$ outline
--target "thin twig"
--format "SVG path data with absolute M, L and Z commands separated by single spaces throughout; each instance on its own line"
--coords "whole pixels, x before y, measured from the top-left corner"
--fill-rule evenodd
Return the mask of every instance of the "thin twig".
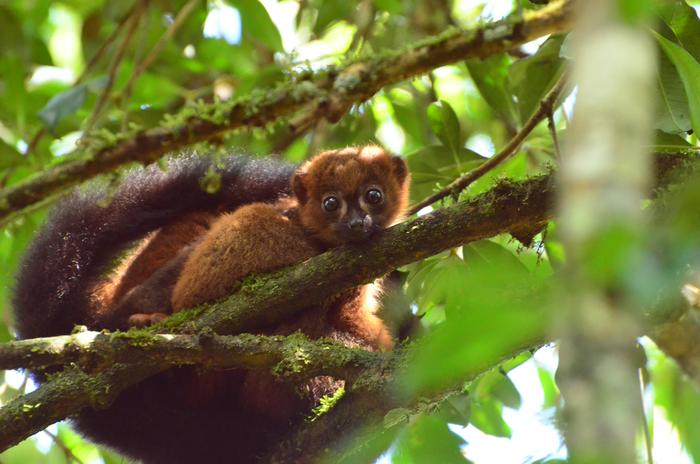
M 107 49 L 120 33 L 127 21 L 133 14 L 140 0 L 137 0 L 132 7 L 120 20 L 116 27 L 100 46 L 96 52 L 88 62 L 83 70 L 76 80 L 71 86 L 72 89 L 81 84 L 93 68 L 104 54 Z M 35 134 L 28 145 L 25 156 L 27 156 L 34 152 L 38 144 L 46 133 L 46 127 L 42 127 Z
M 200 0 L 190 0 L 178 13 L 172 23 L 159 39 L 146 57 L 139 63 L 126 84 L 124 94 L 124 100 L 127 101 L 131 95 L 133 86 L 136 81 L 156 59 L 168 42 L 173 36 L 191 13 Z
M 133 59 L 134 67 L 141 61 L 145 53 L 145 49 L 150 28 L 150 18 L 149 14 L 145 14 L 138 36 L 136 39 L 136 45 L 134 48 Z M 122 95 L 119 101 L 121 110 L 123 114 L 121 125 L 121 131 L 126 132 L 129 126 L 128 111 L 128 105 L 131 98 L 132 90 L 130 87 L 122 91 Z
M 449 196 L 456 196 L 467 187 L 504 161 L 511 157 L 516 151 L 525 139 L 540 122 L 550 114 L 557 100 L 561 94 L 567 83 L 566 72 L 540 103 L 537 109 L 534 113 L 528 120 L 523 127 L 507 144 L 501 151 L 476 168 L 464 174 L 443 189 L 435 193 L 418 203 L 409 208 L 408 214 L 414 214 L 423 208 L 432 204 Z
M 356 22 L 362 21 L 358 26 L 348 50 L 358 53 L 372 32 L 375 22 L 373 19 L 375 15 L 375 9 L 371 1 L 364 0 L 358 4 L 356 11 L 355 18 Z M 364 14 L 364 18 L 360 16 Z
M 92 114 L 85 128 L 85 133 L 89 133 L 99 118 L 106 103 L 109 97 L 115 81 L 117 72 L 140 21 L 140 17 L 144 13 L 146 6 L 144 1 L 139 1 L 139 7 L 134 9 L 133 15 L 130 18 L 130 23 L 125 36 L 110 64 L 108 71 L 108 80 L 96 104 Z
M 90 70 L 96 65 L 107 49 L 118 36 L 128 21 L 135 13 L 138 8 L 139 8 L 140 0 L 136 0 L 130 9 L 119 21 L 115 29 L 100 46 L 99 48 L 87 64 L 85 68 L 76 81 L 74 85 L 80 84 L 87 76 Z
M 553 115 L 553 111 L 550 111 L 547 115 L 548 125 L 553 143 L 556 158 L 559 159 L 561 158 L 561 154 L 557 131 L 556 126 Z
M 647 456 L 647 464 L 654 464 L 653 453 L 653 449 L 651 436 L 649 428 L 649 423 L 647 417 L 647 412 L 644 403 L 644 381 L 642 369 L 638 369 L 638 374 L 640 390 L 640 404 L 641 410 L 642 424 L 644 436 L 645 447 Z
M 76 456 L 69 447 L 65 444 L 61 438 L 56 435 L 52 433 L 46 428 L 43 432 L 49 436 L 52 440 L 63 452 L 66 458 L 70 462 L 75 462 L 79 464 L 83 464 L 83 461 Z

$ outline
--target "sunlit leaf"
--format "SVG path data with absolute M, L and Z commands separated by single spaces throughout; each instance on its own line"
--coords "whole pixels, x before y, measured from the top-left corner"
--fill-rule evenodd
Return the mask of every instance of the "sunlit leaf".
M 482 96 L 495 111 L 502 118 L 512 127 L 517 127 L 519 120 L 515 107 L 515 103 L 508 84 L 508 75 L 510 63 L 509 57 L 505 54 L 497 54 L 484 59 L 471 59 L 466 61 L 466 65 L 475 84 Z
M 444 401 L 440 405 L 437 412 L 440 417 L 447 422 L 452 424 L 456 424 L 464 426 L 468 425 L 471 417 L 471 399 L 468 393 L 460 393 L 449 397 Z
M 456 156 L 459 148 L 462 146 L 462 138 L 459 120 L 451 106 L 445 101 L 431 103 L 427 110 L 427 115 L 432 131 L 449 151 L 451 153 Z
M 40 463 L 60 463 L 65 462 L 65 456 L 59 447 L 55 445 L 51 446 L 48 453 L 44 453 L 38 449 L 35 441 L 31 439 L 22 442 L 18 445 L 0 453 L 0 461 L 4 464 L 17 464 Z
M 484 400 L 475 401 L 472 407 L 471 423 L 476 427 L 485 433 L 495 436 L 509 438 L 511 437 L 511 430 L 507 423 L 502 419 L 502 411 L 503 405 L 498 401 L 491 399 L 482 399 Z
M 622 19 L 631 24 L 637 24 L 649 17 L 652 12 L 653 12 L 655 4 L 653 0 L 617 0 L 618 8 L 621 13 Z
M 9 145 L 2 140 L 0 140 L 0 170 L 5 169 L 23 164 L 26 160 L 15 148 Z
M 318 2 L 317 17 L 314 26 L 314 34 L 321 35 L 327 27 L 336 22 L 347 18 L 351 16 L 353 10 L 357 5 L 353 2 L 349 2 L 341 0 L 325 0 Z
M 554 380 L 554 377 L 550 371 L 538 366 L 537 372 L 544 398 L 543 403 L 543 408 L 555 407 L 557 399 L 559 395 L 559 391 Z
M 374 3 L 377 9 L 385 11 L 392 14 L 400 14 L 402 11 L 401 0 L 374 0 Z
M 500 377 L 499 377 L 497 382 L 492 386 L 491 393 L 495 399 L 501 401 L 504 405 L 514 409 L 519 409 L 522 404 L 522 399 L 519 392 L 510 378 L 506 375 L 504 375 L 499 372 Z
M 454 152 L 442 145 L 431 145 L 423 148 L 409 155 L 407 159 L 412 178 L 411 197 L 414 201 L 419 201 L 435 191 L 438 186 L 444 187 L 462 174 L 482 164 L 487 160 L 471 150 L 460 147 Z
M 257 0 L 229 0 L 229 2 L 239 10 L 244 34 L 266 45 L 270 50 L 279 52 L 284 51 L 280 34 L 264 6 Z
M 654 389 L 654 399 L 656 404 L 664 410 L 669 420 L 675 427 L 684 446 L 695 462 L 700 462 L 700 429 L 697 425 L 697 419 L 700 415 L 700 395 L 695 387 L 688 380 L 675 363 L 657 350 L 653 350 L 652 361 L 650 368 Z
M 555 84 L 560 77 L 564 69 L 565 61 L 560 55 L 560 51 L 565 36 L 554 36 L 549 38 L 542 44 L 534 55 L 514 62 L 510 67 L 508 76 L 510 87 L 517 100 L 517 106 L 521 124 L 528 120 L 547 93 Z
M 462 439 L 450 431 L 444 421 L 432 416 L 422 416 L 399 434 L 391 460 L 395 464 L 419 464 L 431 462 L 442 463 L 465 463 L 469 462 L 462 454 L 459 447 L 464 443 Z
M 461 263 L 458 257 L 449 257 L 431 269 L 432 279 L 428 275 L 424 280 L 426 289 L 423 294 L 425 300 L 440 301 L 445 307 L 447 318 L 445 323 L 423 338 L 417 348 L 417 353 L 410 370 L 403 372 L 401 384 L 408 392 L 416 393 L 424 389 L 450 384 L 493 365 L 518 347 L 524 347 L 541 337 L 546 317 L 547 299 L 547 287 L 539 276 L 525 272 L 518 266 L 491 265 L 480 263 Z
M 700 61 L 700 20 L 695 9 L 685 1 L 681 0 L 661 0 L 656 2 L 655 11 L 662 20 L 672 31 L 676 40 L 696 59 Z M 664 35 L 667 39 L 672 40 L 672 38 Z

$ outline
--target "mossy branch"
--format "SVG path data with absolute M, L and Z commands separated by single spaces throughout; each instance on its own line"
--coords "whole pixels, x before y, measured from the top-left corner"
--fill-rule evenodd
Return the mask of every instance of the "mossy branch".
M 39 204 L 83 181 L 131 162 L 151 163 L 167 153 L 241 127 L 262 127 L 282 117 L 288 117 L 302 110 L 315 113 L 317 118 L 325 117 L 334 122 L 339 120 L 352 105 L 365 101 L 385 86 L 420 75 L 442 66 L 469 58 L 484 57 L 512 49 L 542 36 L 569 31 L 571 24 L 570 16 L 571 1 L 558 0 L 535 12 L 469 30 L 453 31 L 421 42 L 407 49 L 352 63 L 338 70 L 327 70 L 307 75 L 251 97 L 194 109 L 188 108 L 172 119 L 178 123 L 141 131 L 133 135 L 121 136 L 99 148 L 45 171 L 0 192 L 0 223 L 7 221 L 9 217 L 25 209 Z
M 149 363 L 167 366 L 188 365 L 201 365 L 208 368 L 242 368 L 246 369 L 273 368 L 276 374 L 285 378 L 306 378 L 318 375 L 330 375 L 344 378 L 353 377 L 358 370 L 373 366 L 380 367 L 387 357 L 387 353 L 378 353 L 356 348 L 349 348 L 339 342 L 328 340 L 311 341 L 301 334 L 286 336 L 273 336 L 242 334 L 234 336 L 221 336 L 207 330 L 197 335 L 167 334 L 154 334 L 144 331 L 133 330 L 128 332 L 107 333 L 103 332 L 85 331 L 69 335 L 21 340 L 0 345 L 0 369 L 38 369 L 57 366 L 75 365 L 85 372 L 96 372 L 119 363 L 135 363 L 147 358 Z
M 303 308 L 320 302 L 343 290 L 375 279 L 398 267 L 462 244 L 504 233 L 527 234 L 542 228 L 551 217 L 554 186 L 552 175 L 544 175 L 519 182 L 502 181 L 489 191 L 468 201 L 455 204 L 386 230 L 369 244 L 338 248 L 273 274 L 251 279 L 242 285 L 238 292 L 220 303 L 202 307 L 166 322 L 176 332 L 212 330 L 220 334 L 238 333 L 285 319 Z M 118 364 L 106 370 L 90 376 L 72 369 L 56 375 L 34 392 L 14 400 L 0 410 L 0 449 L 4 449 L 57 421 L 89 407 L 106 407 L 120 391 L 166 368 L 162 364 L 145 361 L 140 364 Z M 662 184 L 670 182 L 672 168 L 684 168 L 697 162 L 698 156 L 686 154 L 657 155 L 658 174 Z M 163 331 L 163 325 L 152 328 Z

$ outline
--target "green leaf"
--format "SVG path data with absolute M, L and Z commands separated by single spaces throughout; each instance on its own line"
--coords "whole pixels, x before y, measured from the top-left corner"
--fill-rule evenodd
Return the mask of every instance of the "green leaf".
M 167 76 L 149 72 L 146 72 L 140 76 L 138 83 L 134 88 L 130 101 L 130 109 L 139 111 L 141 106 L 146 105 L 157 108 L 161 108 L 165 107 L 172 102 L 181 94 L 182 89 L 177 85 Z
M 374 4 L 378 10 L 386 11 L 391 14 L 401 14 L 402 12 L 401 0 L 374 0 Z
M 655 139 L 653 147 L 653 150 L 658 151 L 672 151 L 692 147 L 692 145 L 682 137 L 680 135 L 665 133 L 667 132 L 657 131 L 655 135 Z
M 500 269 L 513 274 L 527 275 L 527 267 L 509 250 L 503 246 L 491 240 L 480 240 L 463 246 L 463 254 L 464 260 L 468 263 L 473 263 L 481 267 L 488 266 L 494 270 Z
M 654 9 L 654 2 L 651 0 L 617 0 L 619 10 L 624 21 L 625 21 L 631 24 L 638 24 L 647 19 Z
M 700 61 L 700 20 L 695 9 L 683 0 L 661 0 L 656 2 L 657 4 L 656 13 L 673 33 L 674 37 L 670 37 L 661 30 L 657 31 L 670 40 L 679 42 L 696 60 Z
M 319 36 L 322 35 L 325 29 L 335 22 L 349 18 L 352 14 L 357 3 L 340 0 L 323 0 L 318 3 L 316 19 L 313 29 L 314 34 Z
M 463 426 L 467 426 L 469 424 L 471 415 L 471 399 L 468 393 L 461 393 L 449 397 L 439 405 L 437 414 L 444 420 L 449 423 Z
M 559 396 L 559 391 L 554 379 L 553 374 L 548 370 L 538 366 L 538 376 L 544 397 L 543 404 L 543 408 L 548 408 L 556 406 L 557 399 Z
M 433 462 L 450 464 L 455 463 L 463 464 L 469 462 L 461 453 L 460 446 L 464 444 L 463 440 L 449 430 L 445 422 L 433 416 L 422 416 L 399 434 L 392 457 L 392 463 L 399 464 L 420 464 Z
M 410 418 L 410 410 L 403 408 L 397 408 L 391 410 L 386 413 L 383 420 L 383 424 L 384 428 L 390 428 L 399 425 L 407 424 Z
M 419 150 L 407 156 L 407 162 L 412 176 L 411 193 L 412 200 L 419 201 L 435 191 L 449 184 L 463 173 L 475 168 L 487 160 L 471 150 L 461 147 L 454 152 L 441 145 L 430 145 Z
M 39 112 L 38 116 L 49 130 L 53 131 L 58 123 L 64 118 L 75 113 L 84 103 L 87 92 L 87 88 L 86 84 L 81 84 L 63 92 L 51 98 L 44 108 Z
M 518 409 L 521 405 L 522 401 L 519 392 L 508 376 L 503 374 L 501 369 L 492 369 L 473 383 L 471 389 L 474 398 L 476 402 L 488 399 L 494 399 L 513 409 Z
M 695 132 L 700 133 L 700 64 L 684 49 L 678 45 L 666 39 L 658 34 L 654 34 L 667 56 L 675 66 L 682 80 L 688 99 L 690 110 L 692 126 Z
M 700 395 L 696 389 L 679 369 L 676 364 L 657 349 L 647 349 L 651 360 L 650 369 L 654 391 L 655 404 L 664 410 L 668 419 L 675 427 L 680 437 L 680 441 L 693 459 L 693 462 L 700 462 L 700 427 L 697 427 L 697 419 L 700 415 Z
M 229 0 L 229 2 L 239 10 L 241 17 L 241 21 L 244 34 L 251 36 L 254 40 L 262 43 L 273 51 L 283 52 L 284 50 L 281 37 L 279 31 L 273 22 L 264 6 L 257 0 Z
M 13 147 L 9 145 L 2 140 L 0 140 L 0 171 L 8 168 L 17 166 L 25 163 L 26 159 Z
M 660 49 L 658 56 L 657 75 L 657 87 L 658 101 L 655 127 L 660 130 L 670 134 L 675 134 L 688 132 L 691 128 L 690 113 L 689 105 L 683 82 L 676 68 Z
M 511 438 L 511 430 L 507 423 L 503 420 L 502 415 L 503 404 L 497 401 L 489 399 L 473 401 L 472 408 L 471 424 L 487 434 L 500 437 Z
M 518 116 L 515 109 L 515 104 L 508 85 L 508 72 L 511 60 L 504 52 L 484 59 L 471 59 L 466 61 L 466 65 L 473 80 L 475 85 L 484 99 L 497 114 L 507 122 L 509 126 L 514 127 L 518 126 Z
M 448 318 L 447 312 L 459 307 L 460 303 L 465 296 L 460 290 L 464 288 L 468 283 L 471 277 L 471 271 L 464 261 L 455 255 L 450 255 L 436 264 L 424 278 L 424 284 L 422 293 L 416 301 L 420 308 L 439 306 L 445 306 Z
M 508 373 L 517 367 L 523 364 L 532 358 L 532 352 L 526 351 L 515 357 L 505 361 L 499 366 L 499 370 L 503 372 Z
M 422 391 L 468 379 L 500 361 L 505 356 L 530 346 L 541 337 L 547 317 L 549 292 L 548 281 L 537 273 L 530 273 L 521 269 L 521 265 L 503 265 L 504 259 L 495 264 L 482 261 L 463 262 L 453 254 L 435 265 L 423 280 L 422 305 L 444 305 L 447 317 L 445 322 L 419 341 L 411 368 L 401 372 L 399 384 L 410 394 L 418 394 Z
M 493 385 L 491 393 L 495 399 L 500 400 L 504 405 L 514 409 L 519 409 L 522 404 L 522 400 L 520 394 L 510 378 L 497 371 L 499 376 L 498 381 Z
M 426 127 L 425 120 L 420 111 L 416 111 L 416 107 L 420 105 L 420 100 L 414 97 L 409 93 L 402 89 L 398 88 L 394 88 L 388 94 L 393 110 L 395 119 L 399 124 L 403 130 L 406 137 L 406 151 L 413 151 L 428 144 L 430 136 L 430 130 Z
M 443 144 L 443 145 L 449 149 L 451 153 L 456 155 L 460 147 L 463 145 L 459 121 L 456 114 L 450 105 L 446 101 L 442 100 L 430 104 L 427 110 L 427 114 L 430 126 L 433 132 Z
M 47 453 L 42 452 L 37 449 L 36 441 L 29 439 L 22 442 L 18 445 L 7 450 L 0 454 L 0 461 L 3 464 L 17 464 L 40 463 L 54 464 L 65 463 L 66 459 L 64 454 L 58 446 L 52 444 Z
M 564 69 L 565 61 L 560 55 L 565 36 L 560 35 L 548 38 L 532 56 L 522 59 L 512 64 L 509 71 L 509 84 L 516 98 L 521 124 L 528 120 L 537 108 L 540 102 L 559 79 Z

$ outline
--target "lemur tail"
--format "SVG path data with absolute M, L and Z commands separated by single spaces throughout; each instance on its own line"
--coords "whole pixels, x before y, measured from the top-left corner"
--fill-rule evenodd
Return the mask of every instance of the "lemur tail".
M 22 339 L 70 333 L 74 325 L 85 320 L 85 311 L 88 306 L 88 288 L 121 251 L 138 239 L 189 212 L 213 210 L 224 205 L 229 210 L 250 202 L 272 201 L 289 192 L 289 182 L 295 166 L 276 160 L 259 160 L 229 155 L 215 161 L 210 158 L 190 154 L 171 159 L 164 171 L 155 166 L 137 170 L 127 175 L 119 188 L 112 194 L 105 184 L 77 190 L 59 203 L 26 252 L 18 272 L 13 301 L 17 332 Z M 200 184 L 213 163 L 221 181 L 221 188 L 214 194 L 206 193 Z

